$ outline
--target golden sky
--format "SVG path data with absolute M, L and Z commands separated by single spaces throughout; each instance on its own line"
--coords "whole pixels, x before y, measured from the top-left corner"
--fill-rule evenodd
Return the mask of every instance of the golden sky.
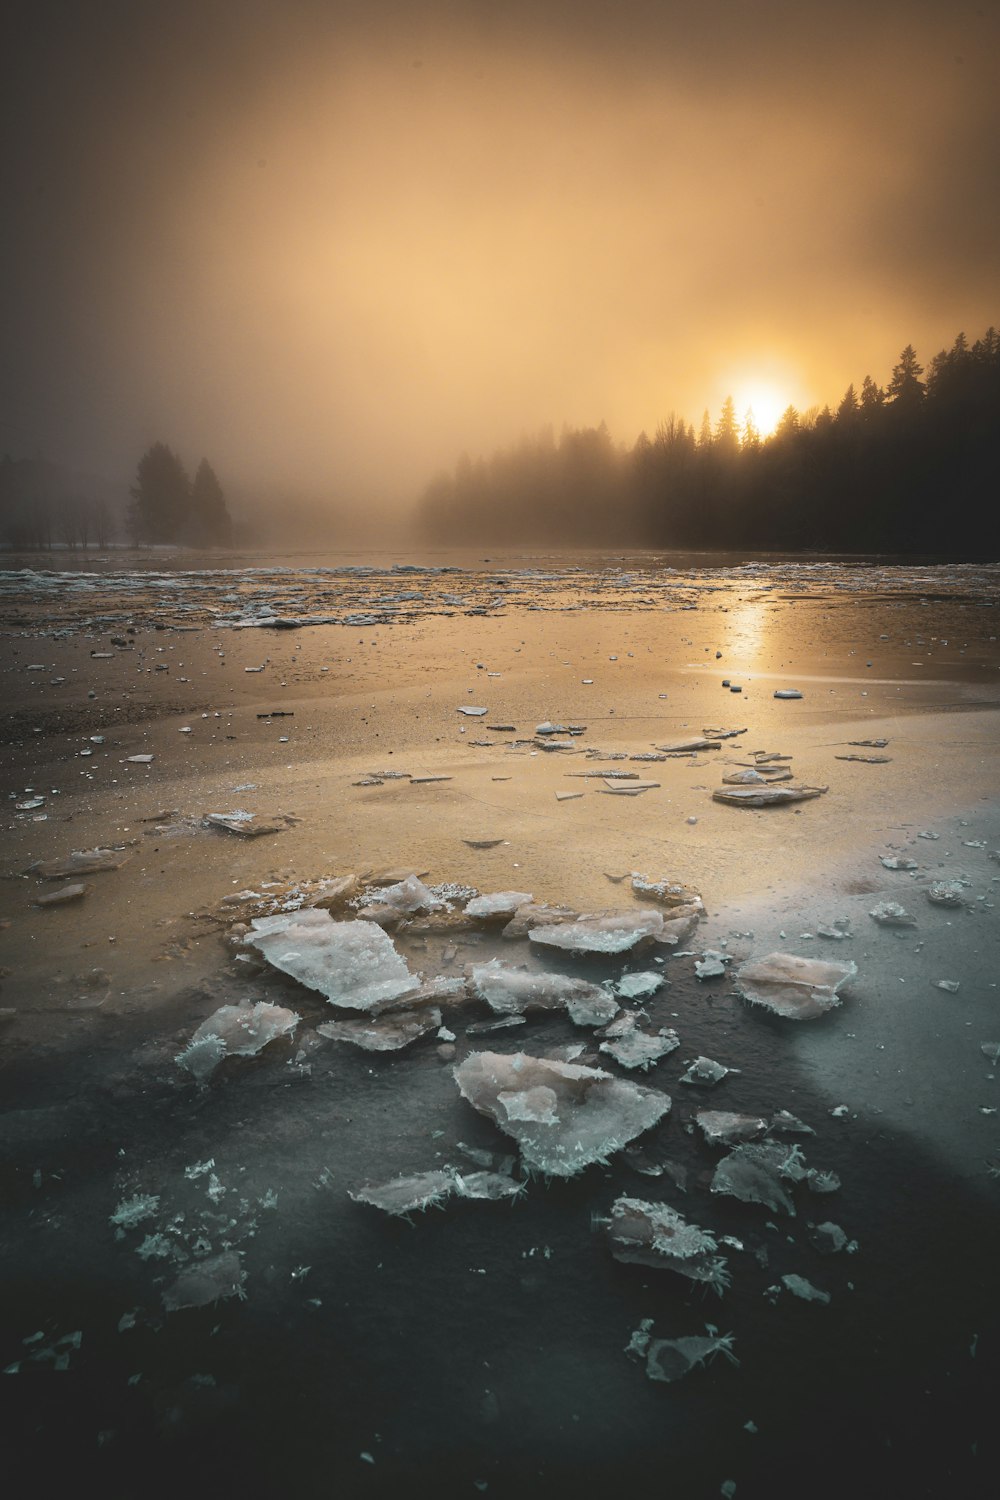
M 627 444 L 673 410 L 696 422 L 732 393 L 740 415 L 748 403 L 832 404 L 867 372 L 884 383 L 903 343 L 912 342 L 925 362 L 962 328 L 973 338 L 998 319 L 1000 16 L 997 5 L 754 0 L 407 3 L 279 0 L 37 0 L 13 8 L 4 40 L 5 212 L 0 446 L 127 479 L 148 442 L 168 440 L 193 467 L 205 452 L 231 491 L 281 489 L 340 500 L 407 499 L 461 451 L 488 452 L 544 425 L 606 423 Z

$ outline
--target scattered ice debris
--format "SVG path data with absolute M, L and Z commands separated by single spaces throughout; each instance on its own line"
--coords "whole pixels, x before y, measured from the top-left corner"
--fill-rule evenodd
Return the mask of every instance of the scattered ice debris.
M 954 994 L 960 989 L 960 981 L 942 979 L 934 982 L 936 987 L 941 990 Z
M 64 905 L 81 899 L 92 889 L 88 884 L 81 882 L 69 884 L 47 894 L 34 897 L 33 904 L 39 907 L 46 908 Z
M 888 870 L 912 871 L 917 869 L 918 867 L 916 862 L 906 857 L 892 856 L 883 856 L 879 858 L 882 866 Z
M 475 717 L 484 717 L 488 712 L 488 708 L 484 707 L 464 706 L 459 706 L 456 711 L 466 716 Z
M 645 1361 L 647 1378 L 659 1382 L 670 1383 L 683 1377 L 697 1366 L 701 1366 L 720 1352 L 732 1364 L 740 1363 L 733 1352 L 733 1334 L 720 1335 L 712 1325 L 706 1325 L 706 1335 L 684 1337 L 671 1340 L 653 1338 L 652 1333 L 653 1319 L 644 1319 L 632 1334 L 625 1353 Z M 734 1484 L 728 1494 L 736 1493 Z
M 508 966 L 497 958 L 487 963 L 473 966 L 469 974 L 472 993 L 500 1014 L 520 1014 L 527 1010 L 565 1008 L 576 1025 L 595 1026 L 608 1022 L 618 1013 L 618 1000 L 602 988 L 587 981 L 553 972 L 536 972 Z
M 401 881 L 390 885 L 385 885 L 367 893 L 368 903 L 360 909 L 359 919 L 375 922 L 397 921 L 417 913 L 427 913 L 443 910 L 445 903 L 431 892 L 416 875 L 411 874 Z
M 725 975 L 727 971 L 727 964 L 732 961 L 732 955 L 726 954 L 716 950 L 707 950 L 694 962 L 695 974 L 699 980 L 704 980 Z
M 829 1304 L 831 1300 L 830 1294 L 816 1287 L 806 1279 L 794 1274 L 786 1274 L 781 1277 L 783 1286 L 797 1297 L 803 1300 Z
M 37 796 L 15 803 L 16 810 L 21 811 L 31 811 L 43 806 L 46 800 L 44 796 Z
M 681 1214 L 666 1204 L 649 1202 L 621 1196 L 613 1203 L 607 1232 L 613 1256 L 622 1263 L 643 1265 L 672 1270 L 692 1281 L 706 1285 L 721 1296 L 731 1280 L 724 1257 L 717 1255 L 718 1243 L 712 1234 L 685 1220 Z
M 980 1047 L 982 1054 L 988 1058 L 992 1065 L 996 1065 L 1000 1059 L 1000 1042 L 981 1042 Z
M 857 974 L 857 964 L 808 959 L 781 952 L 776 952 L 745 964 L 735 975 L 736 988 L 749 1003 L 762 1006 L 778 1015 L 795 1020 L 815 1019 L 841 1003 L 838 993 L 842 986 Z
M 299 1021 L 298 1015 L 288 1009 L 265 1002 L 244 1000 L 235 1005 L 223 1005 L 196 1030 L 187 1048 L 177 1056 L 176 1061 L 190 1072 L 198 1082 L 204 1082 L 227 1056 L 255 1056 L 274 1039 L 292 1035 Z
M 382 1012 L 379 1016 L 322 1023 L 316 1027 L 317 1034 L 331 1040 L 348 1042 L 368 1051 L 397 1051 L 441 1027 L 441 1012 L 433 1007 L 421 1011 L 401 1010 Z M 449 1032 L 447 1040 L 455 1040 L 454 1035 Z
M 711 1192 L 732 1196 L 745 1203 L 755 1203 L 795 1217 L 795 1207 L 783 1184 L 787 1181 L 801 1181 L 809 1176 L 798 1146 L 789 1147 L 777 1142 L 765 1142 L 739 1145 L 717 1164 L 711 1185 Z
M 662 1028 L 655 1034 L 644 1032 L 639 1028 L 637 1015 L 632 1012 L 627 1012 L 606 1027 L 599 1050 L 609 1055 L 623 1067 L 648 1069 L 651 1065 L 680 1047 L 680 1039 L 674 1029 Z
M 665 923 L 659 912 L 619 912 L 580 915 L 573 921 L 533 927 L 528 935 L 531 942 L 573 952 L 614 954 L 628 951 L 658 938 L 669 940 L 664 932 Z
M 712 792 L 713 799 L 727 804 L 754 807 L 762 807 L 785 804 L 814 798 L 825 794 L 830 788 L 800 785 L 776 786 L 737 786 L 719 787 Z
M 504 891 L 477 896 L 467 903 L 465 909 L 467 915 L 484 920 L 511 920 L 520 908 L 532 902 L 533 898 L 530 893 L 511 891 Z
M 774 691 L 773 696 L 776 699 L 801 699 L 803 696 L 802 692 L 796 689 L 780 689 Z
M 22 1358 L 4 1368 L 3 1374 L 14 1375 L 20 1373 L 24 1361 L 36 1364 L 51 1363 L 55 1371 L 64 1372 L 69 1369 L 71 1354 L 81 1348 L 83 1335 L 82 1330 L 77 1330 L 54 1338 L 46 1343 L 44 1334 L 41 1330 L 21 1340 L 26 1351 Z
M 119 869 L 132 858 L 133 851 L 121 848 L 99 848 L 87 850 L 75 850 L 64 857 L 38 863 L 30 867 L 27 873 L 46 879 L 66 878 Z
M 680 1078 L 678 1082 L 698 1086 L 714 1086 L 732 1074 L 738 1074 L 741 1070 L 724 1066 L 716 1061 L 700 1055 Z
M 226 813 L 210 813 L 205 815 L 203 822 L 206 827 L 219 829 L 249 838 L 285 831 L 293 822 L 287 815 L 268 818 L 240 809 Z
M 650 997 L 661 989 L 667 981 L 662 973 L 657 971 L 641 971 L 624 974 L 613 987 L 615 994 L 624 999 L 644 999 Z
M 819 937 L 840 941 L 848 939 L 852 936 L 850 929 L 850 919 L 844 918 L 837 918 L 830 922 L 822 922 L 817 925 L 816 932 Z
M 768 1131 L 781 1133 L 792 1134 L 815 1135 L 814 1129 L 806 1124 L 786 1110 L 781 1110 L 772 1115 Z
M 958 880 L 933 882 L 927 890 L 927 898 L 933 904 L 950 907 L 960 907 L 963 903 L 963 891 L 965 882 Z
M 325 996 L 332 1004 L 368 1012 L 383 1002 L 401 1001 L 420 987 L 388 935 L 377 923 L 362 920 L 336 922 L 325 909 L 312 909 L 254 919 L 245 943 L 257 949 L 271 965 Z
M 239 1251 L 227 1250 L 215 1256 L 201 1260 L 185 1268 L 173 1284 L 162 1293 L 162 1299 L 167 1312 L 190 1308 L 200 1308 L 234 1296 L 245 1299 L 244 1277 Z
M 512 1055 L 473 1052 L 453 1070 L 462 1097 L 518 1142 L 525 1167 L 549 1176 L 570 1177 L 594 1162 L 606 1162 L 610 1156 L 662 1119 L 671 1109 L 671 1100 L 665 1093 L 614 1077 L 604 1070 L 530 1056 L 521 1052 Z
M 728 1146 L 758 1139 L 768 1131 L 768 1122 L 762 1118 L 733 1112 L 701 1110 L 695 1114 L 695 1123 L 701 1131 L 706 1143 L 715 1146 L 723 1145 Z
M 918 832 L 916 836 L 921 839 L 935 841 L 939 840 L 940 836 L 938 832 L 930 830 L 924 830 Z
M 523 1195 L 526 1187 L 507 1174 L 484 1170 L 464 1174 L 451 1167 L 402 1176 L 381 1184 L 368 1184 L 348 1194 L 352 1201 L 367 1204 L 393 1216 L 405 1217 L 414 1212 L 441 1205 L 447 1198 L 454 1196 L 480 1201 L 513 1200 Z
M 121 1201 L 111 1216 L 109 1222 L 120 1230 L 131 1229 L 156 1214 L 159 1208 L 160 1200 L 158 1195 L 141 1194 Z
M 868 913 L 879 925 L 901 927 L 917 927 L 916 917 L 905 910 L 903 906 L 895 902 L 880 902 Z

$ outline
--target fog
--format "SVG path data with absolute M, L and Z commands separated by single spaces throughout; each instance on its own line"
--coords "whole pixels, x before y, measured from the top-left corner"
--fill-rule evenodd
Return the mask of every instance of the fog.
M 934 5 L 549 4 L 539 18 L 530 6 L 250 4 L 41 4 L 15 15 L 7 41 L 5 202 L 18 208 L 5 232 L 2 447 L 127 481 L 143 448 L 162 438 L 194 464 L 207 453 L 231 495 L 356 510 L 409 503 L 434 471 L 543 427 L 604 422 L 622 443 L 674 411 L 696 421 L 732 393 L 741 411 L 765 384 L 800 409 L 836 399 L 866 372 L 883 381 L 904 342 L 928 359 L 960 330 L 996 321 L 998 12 Z

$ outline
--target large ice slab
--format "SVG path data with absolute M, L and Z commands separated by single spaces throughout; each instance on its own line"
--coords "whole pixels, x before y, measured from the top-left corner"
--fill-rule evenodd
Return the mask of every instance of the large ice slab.
M 472 992 L 500 1014 L 519 1014 L 530 1009 L 566 1009 L 575 1024 L 597 1026 L 611 1020 L 619 1010 L 618 1001 L 604 989 L 587 981 L 552 972 L 539 973 L 504 965 L 500 960 L 494 959 L 488 963 L 471 967 L 470 976 Z
M 782 952 L 776 952 L 744 965 L 735 975 L 736 986 L 746 1000 L 784 1017 L 796 1020 L 816 1019 L 841 1003 L 837 991 L 857 974 L 857 965 L 850 961 L 844 963 L 809 959 Z
M 663 1118 L 671 1108 L 671 1099 L 665 1093 L 616 1078 L 603 1070 L 531 1056 L 521 1052 L 511 1055 L 472 1052 L 453 1072 L 463 1098 L 519 1143 L 522 1159 L 528 1167 L 551 1176 L 569 1177 L 595 1162 L 602 1162 Z
M 238 1004 L 222 1006 L 197 1028 L 187 1048 L 175 1060 L 203 1083 L 227 1056 L 254 1056 L 272 1041 L 292 1034 L 299 1022 L 298 1015 L 286 1008 L 264 1002 L 253 1003 L 246 999 Z
M 383 1003 L 400 999 L 416 991 L 420 986 L 386 932 L 375 923 L 361 920 L 337 922 L 324 909 L 308 909 L 298 912 L 253 919 L 246 942 L 257 949 L 271 965 L 318 992 L 334 1005 L 357 1010 L 371 1010 Z
M 527 933 L 531 942 L 572 952 L 613 954 L 628 951 L 663 935 L 665 925 L 660 911 L 620 911 L 582 915 L 574 921 L 534 927 Z

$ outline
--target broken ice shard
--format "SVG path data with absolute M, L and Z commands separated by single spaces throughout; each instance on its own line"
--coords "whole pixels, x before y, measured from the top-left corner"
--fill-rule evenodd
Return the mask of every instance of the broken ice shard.
M 713 800 L 733 805 L 760 807 L 779 805 L 815 798 L 826 793 L 829 788 L 800 785 L 761 786 L 755 785 L 725 785 L 712 792 Z
M 680 1039 L 674 1029 L 662 1028 L 655 1034 L 646 1033 L 639 1028 L 637 1015 L 629 1012 L 612 1022 L 606 1029 L 600 1049 L 624 1067 L 648 1069 L 651 1065 L 680 1046 Z
M 403 1048 L 441 1026 L 441 1012 L 434 1007 L 418 1011 L 404 1010 L 382 1012 L 377 1017 L 353 1018 L 320 1024 L 316 1029 L 318 1034 L 331 1040 L 349 1042 L 367 1051 L 395 1051 Z
M 734 1112 L 701 1110 L 696 1113 L 695 1122 L 708 1145 L 732 1145 L 756 1139 L 765 1134 L 768 1127 L 764 1119 Z
M 640 912 L 612 912 L 581 915 L 574 921 L 534 927 L 528 932 L 529 940 L 537 944 L 559 948 L 571 952 L 612 954 L 628 951 L 655 939 L 665 937 L 665 922 L 658 911 Z M 676 935 L 671 935 L 668 941 L 676 941 Z
M 595 1162 L 604 1163 L 615 1152 L 663 1118 L 672 1106 L 667 1094 L 614 1077 L 603 1070 L 517 1053 L 513 1055 L 474 1052 L 455 1068 L 454 1075 L 463 1098 L 518 1142 L 525 1166 L 550 1176 L 569 1177 Z
M 962 905 L 963 899 L 963 882 L 956 880 L 951 881 L 941 881 L 932 883 L 926 892 L 928 900 L 934 904 L 950 907 L 958 907 Z
M 659 1382 L 670 1383 L 683 1377 L 697 1366 L 703 1366 L 707 1360 L 721 1352 L 732 1365 L 740 1363 L 732 1351 L 734 1339 L 732 1334 L 719 1335 L 714 1327 L 706 1325 L 706 1336 L 690 1336 L 672 1340 L 652 1338 L 653 1319 L 645 1319 L 632 1334 L 626 1353 L 645 1360 L 647 1378 Z
M 566 1009 L 575 1024 L 597 1026 L 609 1021 L 618 1013 L 618 1001 L 604 989 L 587 981 L 552 972 L 533 972 L 504 965 L 500 960 L 494 959 L 488 963 L 471 967 L 470 978 L 472 992 L 500 1014 L 519 1014 L 529 1009 Z
M 650 997 L 666 984 L 665 975 L 657 971 L 628 972 L 615 984 L 614 991 L 620 997 L 626 999 L 641 999 Z
M 238 1252 L 231 1250 L 198 1262 L 186 1268 L 172 1285 L 161 1294 L 166 1311 L 203 1307 L 233 1296 L 243 1299 L 245 1295 L 243 1288 L 245 1277 Z
M 783 1181 L 800 1181 L 808 1176 L 798 1147 L 788 1147 L 776 1142 L 739 1145 L 718 1163 L 711 1184 L 711 1192 L 732 1196 L 746 1203 L 756 1203 L 795 1217 L 795 1206 L 783 1185 Z
M 904 909 L 898 902 L 881 902 L 868 913 L 879 925 L 903 927 L 913 927 L 917 925 L 915 917 Z
M 133 855 L 129 850 L 98 847 L 88 850 L 75 850 L 61 858 L 39 863 L 30 867 L 28 873 L 47 879 L 70 877 L 120 869 Z
M 193 1074 L 197 1081 L 204 1082 L 226 1056 L 254 1056 L 273 1040 L 293 1033 L 299 1021 L 298 1015 L 288 1009 L 265 1002 L 253 1003 L 245 999 L 236 1005 L 222 1006 L 196 1030 L 187 1048 L 175 1060 Z
M 727 1067 L 713 1060 L 700 1055 L 688 1068 L 679 1081 L 686 1084 L 693 1085 L 711 1086 L 717 1084 L 731 1074 L 738 1074 L 741 1070 Z
M 369 905 L 361 912 L 362 919 L 369 917 L 377 921 L 382 920 L 387 913 L 397 919 L 420 912 L 431 912 L 443 909 L 445 903 L 431 892 L 416 875 L 411 874 L 398 883 L 382 886 L 368 894 Z
M 816 1287 L 806 1279 L 794 1274 L 787 1274 L 782 1276 L 782 1282 L 787 1289 L 802 1300 L 820 1302 L 828 1305 L 831 1300 L 830 1294 Z
M 807 959 L 786 953 L 776 952 L 746 964 L 734 975 L 738 990 L 749 1003 L 762 1006 L 776 1014 L 794 1020 L 815 1019 L 841 1003 L 838 994 L 841 987 L 857 974 L 857 967 L 851 960 L 845 963 Z
M 509 891 L 502 891 L 478 896 L 469 901 L 465 908 L 466 914 L 472 917 L 488 920 L 512 919 L 520 907 L 524 906 L 532 901 L 532 896 L 528 893 Z
M 451 1167 L 398 1177 L 382 1184 L 370 1184 L 348 1193 L 353 1201 L 367 1204 L 391 1215 L 403 1217 L 442 1203 L 451 1195 L 478 1201 L 512 1200 L 524 1194 L 525 1186 L 505 1174 L 485 1170 L 464 1174 Z
M 692 1281 L 702 1283 L 721 1295 L 731 1280 L 724 1258 L 717 1254 L 717 1242 L 711 1234 L 686 1221 L 681 1214 L 665 1204 L 621 1197 L 612 1206 L 608 1235 L 613 1256 L 620 1261 L 672 1270 Z
M 271 965 L 325 996 L 334 1005 L 360 1010 L 372 1010 L 381 1003 L 399 1000 L 420 988 L 387 933 L 375 923 L 362 920 L 336 922 L 325 909 L 308 909 L 298 912 L 253 919 L 246 942 L 257 949 Z

